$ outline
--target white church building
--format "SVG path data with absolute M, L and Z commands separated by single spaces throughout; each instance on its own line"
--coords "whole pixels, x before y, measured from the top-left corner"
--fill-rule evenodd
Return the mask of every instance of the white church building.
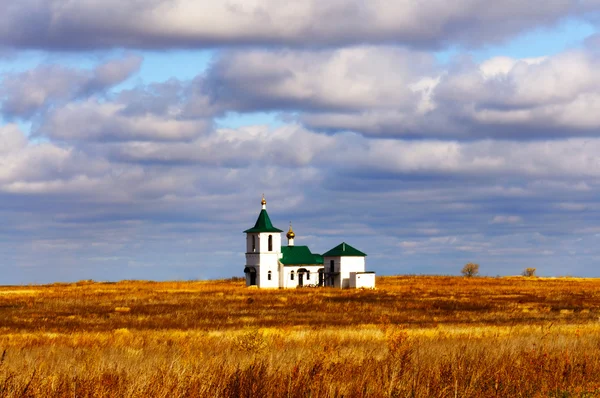
M 307 246 L 298 246 L 294 245 L 295 234 L 291 225 L 286 235 L 288 242 L 287 246 L 281 246 L 281 235 L 283 231 L 273 226 L 266 209 L 266 201 L 263 195 L 262 208 L 254 227 L 246 230 L 246 265 L 244 271 L 246 279 L 246 286 L 256 286 L 260 288 L 295 288 L 305 286 L 328 286 L 338 288 L 375 288 L 375 273 L 365 271 L 365 254 L 344 242 L 321 255 L 311 252 Z

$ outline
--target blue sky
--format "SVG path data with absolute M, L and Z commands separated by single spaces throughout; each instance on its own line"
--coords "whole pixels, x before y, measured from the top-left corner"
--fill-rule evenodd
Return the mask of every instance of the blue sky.
M 540 275 L 600 276 L 600 158 L 600 89 L 597 17 L 600 7 L 595 1 L 513 3 L 458 0 L 447 8 L 432 0 L 413 7 L 407 2 L 343 0 L 330 2 L 218 1 L 204 6 L 190 0 L 156 1 L 141 8 L 132 2 L 84 0 L 80 2 L 24 0 L 0 7 L 6 17 L 0 24 L 0 212 L 0 265 L 4 284 L 48 283 L 54 281 L 144 279 L 206 279 L 240 275 L 244 267 L 244 229 L 254 224 L 264 192 L 272 220 L 282 230 L 293 220 L 297 243 L 322 253 L 344 240 L 368 254 L 367 266 L 381 274 L 458 274 L 465 262 L 478 262 L 484 275 L 512 275 L 534 266 Z

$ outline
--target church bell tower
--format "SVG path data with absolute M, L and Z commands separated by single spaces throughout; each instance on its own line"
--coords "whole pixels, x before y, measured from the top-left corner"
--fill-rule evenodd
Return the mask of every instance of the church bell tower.
M 263 195 L 261 203 L 262 207 L 254 227 L 244 231 L 246 235 L 246 265 L 244 271 L 246 278 L 246 286 L 251 286 L 255 285 L 261 288 L 279 288 L 279 260 L 281 257 L 281 234 L 283 231 L 273 226 L 266 209 L 267 202 Z

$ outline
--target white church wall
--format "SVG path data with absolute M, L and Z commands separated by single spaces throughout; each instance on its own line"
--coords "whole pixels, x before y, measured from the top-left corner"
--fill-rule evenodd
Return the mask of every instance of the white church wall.
M 279 269 L 278 278 L 278 287 L 283 288 L 285 285 L 285 267 L 280 263 L 278 263 L 278 271 Z
M 303 267 L 299 267 L 305 269 L 309 272 L 304 274 L 304 278 L 303 282 L 304 286 L 311 285 L 317 285 L 318 283 L 318 270 L 323 267 L 317 266 L 305 266 Z
M 349 288 L 364 288 L 375 289 L 375 272 L 350 272 L 349 283 Z
M 295 288 L 299 286 L 299 280 L 298 269 L 306 269 L 310 275 L 304 273 L 303 282 L 303 286 L 312 285 L 317 285 L 319 281 L 318 270 L 322 268 L 322 266 L 306 266 L 301 265 L 297 266 L 284 266 L 283 269 L 282 287 L 287 288 Z M 291 276 L 293 272 L 293 280 Z
M 263 288 L 279 288 L 279 270 L 278 263 L 279 253 L 261 253 L 258 260 L 260 265 L 257 268 L 258 273 L 257 278 L 257 283 L 258 287 Z M 269 280 L 269 272 L 271 272 L 271 276 Z
M 344 257 L 340 257 L 340 278 L 339 278 L 341 286 L 335 286 L 337 287 L 346 288 L 350 288 L 350 272 L 365 272 L 365 258 L 356 256 L 346 256 Z
M 296 267 L 292 268 L 293 267 L 284 266 L 284 270 L 283 287 L 286 288 L 293 288 L 297 287 L 298 283 L 297 276 L 297 269 Z
M 281 233 L 258 233 L 257 247 L 257 251 L 262 253 L 269 252 L 279 252 L 281 247 Z M 272 242 L 271 246 L 271 250 L 269 250 L 269 236 L 271 236 Z
M 259 287 L 264 288 L 270 288 L 275 289 L 279 288 L 279 275 L 278 271 L 276 267 L 262 266 L 260 268 Z M 270 279 L 268 278 L 270 274 Z

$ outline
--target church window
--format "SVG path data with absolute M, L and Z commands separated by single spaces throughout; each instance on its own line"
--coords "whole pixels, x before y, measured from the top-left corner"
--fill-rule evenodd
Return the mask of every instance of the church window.
M 294 280 L 294 271 L 291 271 L 290 276 L 290 280 Z
M 268 240 L 268 251 L 272 251 L 273 249 L 273 242 L 272 235 L 269 235 Z
M 270 271 L 269 270 L 267 275 L 269 282 L 272 278 L 272 272 Z
M 254 234 L 252 237 L 252 252 L 255 252 L 256 250 L 256 242 Z
M 310 280 L 310 271 L 307 271 L 306 274 L 306 279 L 309 280 Z
M 330 260 L 330 272 L 332 272 L 333 274 L 334 270 L 334 260 Z

